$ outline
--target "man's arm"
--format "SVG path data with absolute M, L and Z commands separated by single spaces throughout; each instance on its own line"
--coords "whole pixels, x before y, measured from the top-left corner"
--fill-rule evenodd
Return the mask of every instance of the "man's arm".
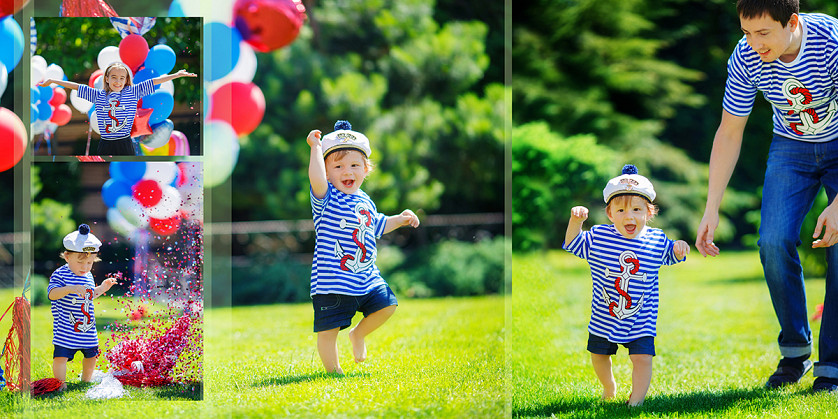
M 724 192 L 729 182 L 739 157 L 742 144 L 744 129 L 749 116 L 740 117 L 723 110 L 721 121 L 715 135 L 709 165 L 709 177 L 708 194 L 704 214 L 697 232 L 696 247 L 703 256 L 716 256 L 720 253 L 718 247 L 713 243 L 714 233 L 719 223 L 719 210 Z

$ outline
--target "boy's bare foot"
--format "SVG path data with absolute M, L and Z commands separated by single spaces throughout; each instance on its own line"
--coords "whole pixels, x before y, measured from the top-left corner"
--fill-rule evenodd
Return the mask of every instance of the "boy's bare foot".
M 605 389 L 604 388 L 602 396 L 602 400 L 610 400 L 615 398 L 616 396 L 616 389 L 609 390 Z
M 62 392 L 66 390 L 67 388 L 66 382 L 62 382 L 60 387 L 59 387 L 57 391 L 60 392 Z
M 365 361 L 367 353 L 364 338 L 356 336 L 354 327 L 349 333 L 349 338 L 352 345 L 354 357 L 356 363 L 360 363 Z

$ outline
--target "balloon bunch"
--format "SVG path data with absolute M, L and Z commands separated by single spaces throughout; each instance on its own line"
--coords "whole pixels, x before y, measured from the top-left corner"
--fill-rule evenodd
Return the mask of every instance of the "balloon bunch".
M 4 95 L 8 82 L 9 75 L 19 62 L 22 56 L 24 42 L 22 29 L 11 14 L 17 11 L 27 2 L 2 0 L 0 4 L 0 45 L 4 45 L 0 50 L 0 96 Z M 0 155 L 0 171 L 8 170 L 20 161 L 28 144 L 25 126 L 18 116 L 13 112 L 4 108 L 0 108 L 0 150 L 5 150 Z
M 204 51 L 205 85 L 204 91 L 209 93 L 204 102 L 207 122 L 205 126 L 206 150 L 230 150 L 231 152 L 208 153 L 206 157 L 213 170 L 205 174 L 205 186 L 212 187 L 221 184 L 230 176 L 238 158 L 238 138 L 251 133 L 260 124 L 265 112 L 265 98 L 260 88 L 252 82 L 257 64 L 255 52 L 270 52 L 290 44 L 297 36 L 305 18 L 305 8 L 300 0 L 216 0 L 209 16 L 205 16 L 204 37 L 208 48 Z M 200 0 L 174 0 L 169 10 L 169 17 L 193 16 L 202 14 Z
M 41 56 L 35 55 L 31 56 L 30 98 L 30 120 L 32 136 L 44 133 L 49 146 L 49 138 L 56 130 L 58 126 L 62 126 L 68 123 L 72 116 L 72 111 L 66 103 L 67 94 L 64 88 L 60 86 L 38 86 L 40 82 L 48 78 L 59 80 L 67 80 L 62 67 L 54 63 L 50 64 Z
M 156 234 L 164 236 L 170 235 L 178 230 L 183 220 L 190 220 L 200 223 L 203 217 L 203 197 L 201 168 L 200 163 L 148 162 L 112 162 L 109 167 L 110 179 L 105 182 L 102 188 L 102 199 L 108 208 L 107 219 L 111 228 L 121 235 L 130 239 L 138 229 L 147 229 Z

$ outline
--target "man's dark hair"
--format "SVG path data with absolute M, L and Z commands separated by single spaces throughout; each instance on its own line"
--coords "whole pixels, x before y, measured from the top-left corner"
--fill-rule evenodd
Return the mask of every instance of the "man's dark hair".
M 746 19 L 761 18 L 764 14 L 768 14 L 772 19 L 781 23 L 784 28 L 787 25 L 792 14 L 799 13 L 799 0 L 737 0 L 737 11 L 739 16 Z

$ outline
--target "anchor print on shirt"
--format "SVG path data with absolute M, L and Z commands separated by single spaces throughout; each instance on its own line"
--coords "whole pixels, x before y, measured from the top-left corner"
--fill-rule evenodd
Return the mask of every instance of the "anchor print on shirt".
M 798 114 L 801 122 L 793 122 L 785 121 L 788 127 L 793 131 L 799 135 L 814 135 L 819 133 L 830 124 L 835 115 L 838 110 L 838 105 L 835 100 L 829 98 L 817 102 L 813 101 L 813 97 L 809 89 L 804 86 L 798 79 L 788 79 L 783 83 L 782 90 L 783 94 L 789 106 L 780 106 L 779 108 L 789 116 Z M 828 100 L 830 102 L 825 114 L 819 114 L 814 110 Z
M 92 328 L 95 328 L 95 323 L 93 320 L 92 316 L 88 311 L 89 305 L 93 298 L 93 289 L 89 288 L 85 290 L 84 297 L 81 301 L 75 295 L 72 299 L 71 305 L 75 305 L 81 303 L 80 307 L 82 312 L 85 317 L 82 319 L 76 319 L 71 312 L 69 316 L 70 323 L 74 325 L 74 332 L 86 332 Z
M 127 122 L 128 118 L 124 119 L 120 125 L 119 122 L 115 115 L 116 111 L 125 110 L 125 107 L 120 105 L 119 99 L 115 98 L 109 98 L 108 101 L 109 105 L 107 114 L 108 118 L 105 121 L 105 133 L 115 133 L 121 131 Z
M 357 203 L 354 209 L 356 220 L 352 221 L 345 219 L 340 219 L 340 229 L 352 228 L 352 239 L 357 246 L 357 248 L 354 254 L 347 253 L 337 241 L 335 245 L 335 256 L 340 259 L 340 266 L 341 270 L 357 273 L 365 271 L 372 266 L 375 260 L 377 251 L 373 249 L 370 251 L 365 244 L 365 240 L 367 233 L 372 233 L 373 227 L 373 220 L 371 211 L 366 208 L 362 203 Z
M 638 275 L 637 273 L 640 267 L 639 260 L 633 251 L 625 251 L 619 255 L 619 260 L 621 267 L 621 273 L 612 272 L 606 267 L 604 276 L 609 277 L 615 276 L 614 287 L 619 295 L 618 301 L 614 301 L 608 293 L 605 287 L 600 288 L 604 301 L 608 306 L 610 315 L 619 319 L 624 319 L 633 316 L 639 312 L 643 304 L 645 296 L 643 296 L 635 303 L 628 293 L 629 284 L 631 280 L 638 280 L 642 282 L 646 282 L 646 273 Z

